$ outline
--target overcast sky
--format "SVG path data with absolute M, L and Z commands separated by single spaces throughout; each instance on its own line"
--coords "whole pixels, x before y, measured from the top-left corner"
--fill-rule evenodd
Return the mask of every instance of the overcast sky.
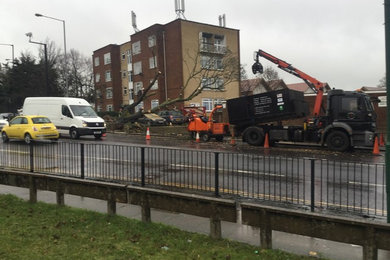
M 253 77 L 250 68 L 253 62 L 253 51 L 260 49 L 268 52 L 323 82 L 328 82 L 331 87 L 351 90 L 366 86 L 376 86 L 385 73 L 384 9 L 382 0 L 243 0 L 237 1 L 215 0 L 185 0 L 185 16 L 187 20 L 214 25 L 218 25 L 218 15 L 226 14 L 226 27 L 240 30 L 241 63 L 245 65 L 249 77 Z M 121 44 L 129 40 L 129 35 L 134 33 L 131 23 L 131 11 L 136 12 L 138 29 L 142 30 L 156 23 L 164 24 L 176 19 L 174 0 L 114 0 L 110 1 L 94 0 L 0 0 L 0 43 L 13 44 L 15 48 L 15 57 L 19 57 L 21 52 L 29 52 L 36 56 L 38 52 L 38 45 L 29 43 L 25 33 L 32 32 L 34 41 L 44 41 L 48 38 L 63 50 L 63 31 L 61 22 L 44 18 L 38 18 L 34 14 L 39 13 L 66 21 L 66 38 L 67 50 L 75 49 L 87 56 L 92 56 L 93 51 L 111 43 Z M 287 83 L 297 83 L 302 81 L 278 69 L 271 63 L 262 59 L 263 66 L 273 66 L 279 72 L 279 76 Z M 4 63 L 12 57 L 12 47 L 0 45 L 0 63 Z

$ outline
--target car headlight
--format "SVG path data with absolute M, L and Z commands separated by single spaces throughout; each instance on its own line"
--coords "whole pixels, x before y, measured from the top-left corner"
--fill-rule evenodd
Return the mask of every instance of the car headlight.
M 88 126 L 87 122 L 83 121 L 82 120 L 82 125 L 83 127 L 87 127 Z

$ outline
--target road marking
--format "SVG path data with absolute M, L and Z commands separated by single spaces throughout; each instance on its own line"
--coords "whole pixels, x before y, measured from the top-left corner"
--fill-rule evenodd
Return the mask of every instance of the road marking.
M 367 183 L 355 182 L 349 181 L 348 184 L 362 186 L 366 186 L 381 187 L 385 187 L 385 185 L 383 184 L 379 184 Z
M 227 172 L 240 173 L 258 175 L 264 175 L 276 177 L 285 177 L 285 175 L 281 174 L 265 173 L 252 171 L 244 170 L 236 170 L 220 168 L 218 169 L 222 172 L 219 173 Z M 177 164 L 170 164 L 170 166 L 175 167 L 191 168 L 200 169 L 211 170 L 215 170 L 215 168 L 198 166 L 193 165 Z

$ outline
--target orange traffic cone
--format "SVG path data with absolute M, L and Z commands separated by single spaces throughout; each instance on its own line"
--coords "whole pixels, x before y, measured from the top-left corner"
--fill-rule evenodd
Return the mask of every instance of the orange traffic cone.
M 146 136 L 146 140 L 150 140 L 151 139 L 150 136 L 149 126 L 147 129 Z
M 230 144 L 233 145 L 235 145 L 236 144 L 234 135 L 232 135 Z
M 375 138 L 373 150 L 372 154 L 374 155 L 378 155 L 380 154 L 378 141 L 378 137 L 376 135 Z
M 268 133 L 266 133 L 265 138 L 264 144 L 264 148 L 269 148 L 269 138 Z
M 197 131 L 196 136 L 196 142 L 199 143 L 200 141 L 199 131 L 198 133 Z
M 384 146 L 385 145 L 384 136 L 382 132 L 380 135 L 379 146 Z

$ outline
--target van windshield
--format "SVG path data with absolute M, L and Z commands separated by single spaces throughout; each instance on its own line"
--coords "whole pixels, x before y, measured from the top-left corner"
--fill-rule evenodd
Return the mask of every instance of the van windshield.
M 91 106 L 72 105 L 71 105 L 70 106 L 70 107 L 72 111 L 74 116 L 91 117 L 97 117 L 97 115 L 95 111 L 93 110 Z

